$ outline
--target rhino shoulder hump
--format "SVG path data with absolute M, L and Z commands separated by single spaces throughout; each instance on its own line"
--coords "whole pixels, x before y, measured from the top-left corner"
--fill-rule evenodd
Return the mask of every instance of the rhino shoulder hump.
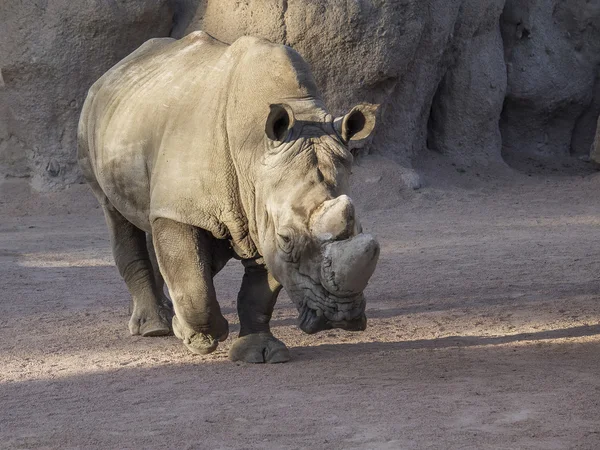
M 152 38 L 146 41 L 142 44 L 134 51 L 130 54 L 117 63 L 114 67 L 114 69 L 124 65 L 129 62 L 135 59 L 141 59 L 141 57 L 155 53 L 160 49 L 173 42 L 177 40 L 169 37 L 162 37 L 160 38 Z
M 239 49 L 241 50 L 254 49 L 266 46 L 273 46 L 274 44 L 270 41 L 264 38 L 252 36 L 242 36 L 235 40 L 231 45 L 232 49 Z
M 196 41 L 201 40 L 209 41 L 218 40 L 212 36 L 204 31 L 200 30 L 196 30 L 198 31 L 193 31 L 184 37 L 184 39 L 192 40 Z

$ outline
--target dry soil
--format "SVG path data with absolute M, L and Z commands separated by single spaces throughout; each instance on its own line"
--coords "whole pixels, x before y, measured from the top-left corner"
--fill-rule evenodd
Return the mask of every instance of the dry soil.
M 113 265 L 104 220 L 86 186 L 74 186 L 63 192 L 41 195 L 30 192 L 22 180 L 6 180 L 0 187 L 0 448 L 55 448 L 302 449 L 599 449 L 600 441 L 600 174 L 589 171 L 566 173 L 529 168 L 523 173 L 492 177 L 459 167 L 427 179 L 424 188 L 414 192 L 400 191 L 376 169 L 359 166 L 354 174 L 364 228 L 378 236 L 382 247 L 380 263 L 367 291 L 369 328 L 361 333 L 332 331 L 308 337 L 295 327 L 295 309 L 283 294 L 273 318 L 273 332 L 290 346 L 292 361 L 281 365 L 250 365 L 228 362 L 226 355 L 236 331 L 235 298 L 241 275 L 240 264 L 232 261 L 217 278 L 217 290 L 232 330 L 231 337 L 207 358 L 191 355 L 175 337 L 150 338 L 130 337 L 127 330 L 129 296 Z

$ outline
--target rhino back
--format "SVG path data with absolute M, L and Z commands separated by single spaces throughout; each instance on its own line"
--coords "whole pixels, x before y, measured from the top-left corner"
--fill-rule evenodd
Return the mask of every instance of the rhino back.
M 173 203 L 178 194 L 185 194 L 185 180 L 194 177 L 194 161 L 211 159 L 201 153 L 206 149 L 201 144 L 192 149 L 188 148 L 201 131 L 189 113 L 205 102 L 210 102 L 211 82 L 215 86 L 211 74 L 228 46 L 198 31 L 179 41 L 170 38 L 152 39 L 114 66 L 91 87 L 82 112 L 79 131 L 79 160 L 86 178 L 96 183 L 110 202 L 129 220 L 140 228 L 149 232 L 153 190 L 169 192 L 169 202 Z
M 256 213 L 260 214 L 265 205 L 256 205 L 254 195 L 254 166 L 261 163 L 264 146 L 264 124 L 271 104 L 284 102 L 292 105 L 302 118 L 320 120 L 325 111 L 308 65 L 292 49 L 257 38 L 242 37 L 229 46 L 201 32 L 194 32 L 180 40 L 162 39 L 150 41 L 106 73 L 91 89 L 83 110 L 80 127 L 80 159 L 85 174 L 125 217 L 140 228 L 149 231 L 153 219 L 162 217 L 204 228 L 218 238 L 229 238 L 239 256 L 245 258 L 257 255 Z

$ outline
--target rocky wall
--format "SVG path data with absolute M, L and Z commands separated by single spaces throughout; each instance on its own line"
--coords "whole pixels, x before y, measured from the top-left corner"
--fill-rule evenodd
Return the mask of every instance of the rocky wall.
M 596 120 L 600 112 L 600 0 L 507 0 L 501 23 L 508 73 L 508 89 L 501 121 L 504 149 L 508 153 L 526 153 L 534 156 L 559 157 L 571 154 L 583 156 L 588 155 L 594 134 Z
M 502 156 L 518 153 L 555 157 L 589 155 L 600 107 L 600 3 L 596 0 L 245 0 L 88 0 L 74 3 L 63 0 L 36 0 L 0 3 L 0 176 L 30 177 L 35 188 L 46 189 L 75 182 L 80 178 L 75 162 L 77 118 L 87 89 L 105 70 L 151 36 L 181 36 L 199 28 L 228 43 L 243 35 L 256 35 L 294 47 L 310 64 L 331 112 L 341 114 L 360 101 L 381 103 L 379 129 L 365 151 L 393 160 L 402 168 L 398 185 L 420 186 L 419 178 L 411 169 L 413 163 L 433 150 L 462 165 L 503 165 Z
M 63 186 L 78 181 L 80 177 L 76 161 L 76 132 L 79 113 L 88 88 L 107 69 L 150 37 L 170 35 L 173 19 L 172 7 L 167 0 L 90 1 L 48 0 L 0 1 L 0 176 L 30 177 L 35 188 L 42 190 Z

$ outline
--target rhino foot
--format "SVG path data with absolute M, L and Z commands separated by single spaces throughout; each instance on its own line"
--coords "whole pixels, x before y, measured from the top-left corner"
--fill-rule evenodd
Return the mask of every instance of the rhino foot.
M 233 361 L 243 361 L 249 363 L 282 363 L 290 360 L 289 351 L 283 342 L 274 337 L 271 333 L 257 333 L 240 337 L 234 342 L 229 351 L 229 359 Z
M 172 310 L 165 305 L 162 305 L 157 308 L 151 308 L 143 309 L 134 307 L 132 315 L 129 322 L 129 328 L 131 335 L 141 335 L 145 337 L 154 336 L 162 336 L 171 334 L 171 329 L 170 324 L 173 314 Z
M 173 330 L 176 337 L 182 340 L 187 349 L 196 354 L 205 355 L 213 352 L 217 348 L 219 341 L 224 341 L 228 335 L 228 325 L 226 319 L 224 326 L 226 330 L 217 338 L 214 337 L 208 334 L 201 333 L 194 330 L 180 321 L 177 316 L 173 316 L 172 322 Z

